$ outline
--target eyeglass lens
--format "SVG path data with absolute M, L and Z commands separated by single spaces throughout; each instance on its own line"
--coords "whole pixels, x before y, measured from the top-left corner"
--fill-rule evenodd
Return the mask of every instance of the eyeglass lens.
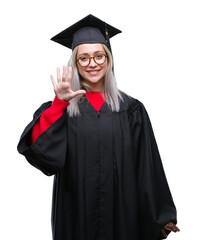
M 104 63 L 106 59 L 106 55 L 102 54 L 98 54 L 98 55 L 93 56 L 95 57 L 89 57 L 91 58 L 84 56 L 83 56 L 78 59 L 79 64 L 82 66 L 88 66 L 90 63 L 92 59 L 93 59 L 96 64 L 100 65 Z

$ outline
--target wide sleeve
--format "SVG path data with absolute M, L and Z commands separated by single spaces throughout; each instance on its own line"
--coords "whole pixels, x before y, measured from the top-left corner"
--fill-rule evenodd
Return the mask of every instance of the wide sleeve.
M 140 228 L 141 240 L 148 240 L 163 239 L 165 238 L 161 232 L 165 225 L 171 221 L 175 224 L 177 223 L 176 210 L 170 191 L 165 174 L 160 155 L 150 120 L 147 112 L 144 106 L 140 101 L 136 100 L 130 110 L 132 127 L 132 131 L 134 144 L 134 153 L 136 161 L 137 182 L 138 192 L 139 214 L 139 224 Z M 171 231 L 165 230 L 168 235 Z
M 58 98 L 55 96 L 54 100 L 49 108 L 48 108 L 41 114 L 40 118 L 36 121 L 32 130 L 32 134 L 31 139 L 33 144 L 35 141 L 41 133 L 42 133 L 49 127 L 59 118 L 62 116 L 65 110 L 70 103 L 62 100 Z
M 45 174 L 49 176 L 56 174 L 59 170 L 63 168 L 65 163 L 67 151 L 67 112 L 66 110 L 60 118 L 59 118 L 39 136 L 33 144 L 32 144 L 31 140 L 32 130 L 36 122 L 44 111 L 51 106 L 52 102 L 51 101 L 45 103 L 41 105 L 37 111 L 33 114 L 33 119 L 27 126 L 24 130 L 21 136 L 18 144 L 17 149 L 20 154 L 24 155 L 28 162 L 32 165 L 40 170 Z

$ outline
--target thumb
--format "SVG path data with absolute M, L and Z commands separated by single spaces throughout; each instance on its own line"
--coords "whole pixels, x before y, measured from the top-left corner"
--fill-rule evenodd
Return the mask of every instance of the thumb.
M 85 90 L 78 90 L 75 92 L 75 96 L 83 94 L 87 93 L 86 92 Z

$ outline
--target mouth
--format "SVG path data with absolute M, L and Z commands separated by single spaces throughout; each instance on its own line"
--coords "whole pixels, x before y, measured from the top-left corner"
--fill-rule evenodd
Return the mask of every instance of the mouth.
M 87 73 L 92 76 L 98 75 L 100 73 L 100 69 L 98 70 L 94 70 L 96 69 L 92 70 L 88 70 Z

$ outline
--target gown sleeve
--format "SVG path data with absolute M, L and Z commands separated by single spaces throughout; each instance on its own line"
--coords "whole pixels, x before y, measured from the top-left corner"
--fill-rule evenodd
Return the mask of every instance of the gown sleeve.
M 144 106 L 140 101 L 136 100 L 135 104 L 132 105 L 130 109 L 134 143 L 134 149 L 136 162 L 137 180 L 138 193 L 139 213 L 139 222 L 141 238 L 139 239 L 146 240 L 150 240 L 163 239 L 165 238 L 161 232 L 165 225 L 171 221 L 175 224 L 177 224 L 176 209 L 170 191 L 165 174 L 162 163 L 157 144 L 155 138 L 151 123 L 147 112 Z M 168 234 L 171 232 L 165 229 L 166 233 Z
M 52 102 L 51 101 L 45 103 L 41 105 L 33 115 L 33 119 L 27 126 L 24 130 L 21 136 L 18 144 L 17 149 L 20 154 L 24 155 L 28 162 L 35 167 L 42 171 L 45 175 L 50 176 L 56 174 L 59 170 L 63 168 L 65 163 L 67 150 L 67 110 L 51 125 L 44 131 L 38 137 L 32 145 L 32 130 L 35 125 L 36 121 L 39 119 L 43 112 L 51 106 Z
M 39 119 L 36 121 L 34 126 L 32 130 L 32 133 L 31 140 L 33 144 L 37 138 L 60 117 L 62 116 L 65 110 L 70 103 L 62 100 L 56 97 L 55 97 L 53 102 L 50 107 L 45 110 L 41 115 Z

